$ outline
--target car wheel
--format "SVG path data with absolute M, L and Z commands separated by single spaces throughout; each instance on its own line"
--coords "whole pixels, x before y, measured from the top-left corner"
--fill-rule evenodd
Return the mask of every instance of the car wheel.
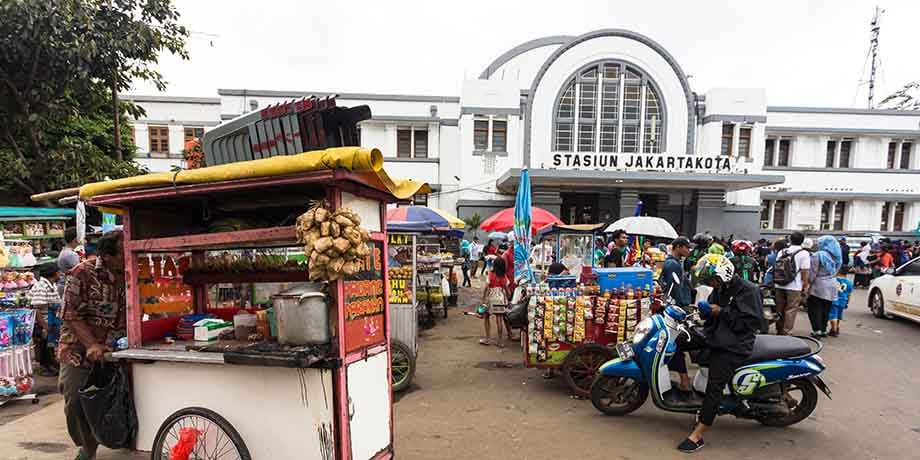
M 885 312 L 884 297 L 879 289 L 874 289 L 870 294 L 869 307 L 875 317 L 885 319 L 887 319 L 891 317 Z

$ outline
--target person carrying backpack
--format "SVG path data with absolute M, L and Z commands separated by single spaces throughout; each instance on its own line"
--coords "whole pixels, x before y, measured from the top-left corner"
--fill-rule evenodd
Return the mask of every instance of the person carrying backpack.
M 808 274 L 811 267 L 811 257 L 808 251 L 804 250 L 801 246 L 805 239 L 804 234 L 800 232 L 795 232 L 790 237 L 790 246 L 778 253 L 772 272 L 773 280 L 775 287 L 775 302 L 777 313 L 781 314 L 781 319 L 776 324 L 778 335 L 788 335 L 794 327 L 797 312 L 804 297 L 810 288 Z

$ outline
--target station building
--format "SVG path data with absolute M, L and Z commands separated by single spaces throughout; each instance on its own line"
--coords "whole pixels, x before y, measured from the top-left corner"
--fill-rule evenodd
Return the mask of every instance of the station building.
M 639 200 L 645 214 L 666 218 L 684 235 L 707 230 L 714 234 L 750 238 L 778 236 L 795 231 L 857 235 L 879 233 L 894 237 L 916 238 L 920 221 L 920 112 L 768 105 L 768 89 L 716 88 L 699 93 L 691 87 L 684 69 L 662 45 L 642 34 L 622 29 L 606 29 L 580 35 L 537 38 L 501 53 L 475 79 L 464 81 L 460 95 L 437 96 L 400 94 L 336 93 L 339 106 L 369 105 L 373 117 L 360 124 L 361 145 L 383 150 L 391 174 L 427 181 L 433 186 L 433 194 L 415 197 L 415 202 L 449 210 L 464 218 L 478 214 L 484 218 L 512 204 L 522 169 L 530 169 L 534 204 L 554 212 L 568 223 L 602 222 L 633 214 Z M 328 97 L 330 91 L 219 89 L 216 97 L 131 96 L 148 114 L 134 123 L 140 162 L 155 170 L 167 170 L 180 162 L 183 141 L 253 110 L 307 96 Z

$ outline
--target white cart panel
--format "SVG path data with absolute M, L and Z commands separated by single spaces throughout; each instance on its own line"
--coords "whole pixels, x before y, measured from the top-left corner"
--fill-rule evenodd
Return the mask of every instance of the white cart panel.
M 381 231 L 380 208 L 380 202 L 376 200 L 360 197 L 346 192 L 342 192 L 342 206 L 351 209 L 361 217 L 361 227 L 371 231 Z
M 133 364 L 134 392 L 139 424 L 137 450 L 151 451 L 155 436 L 162 423 L 174 412 L 187 407 L 203 407 L 214 411 L 226 419 L 240 434 L 254 459 L 305 459 L 332 460 L 335 456 L 334 440 L 332 371 L 321 369 L 300 369 L 212 364 L 157 362 L 149 364 Z
M 367 359 L 351 363 L 347 369 L 347 383 L 350 400 L 350 409 L 353 413 L 350 424 L 351 451 L 353 460 L 365 460 L 370 459 L 390 445 L 392 428 L 391 419 L 391 394 L 388 375 L 389 353 L 380 353 Z

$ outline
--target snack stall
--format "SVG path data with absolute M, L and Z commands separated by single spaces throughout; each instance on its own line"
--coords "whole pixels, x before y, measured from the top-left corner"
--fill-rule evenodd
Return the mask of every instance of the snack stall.
M 418 347 L 418 315 L 415 301 L 416 269 L 416 234 L 408 233 L 392 233 L 388 224 L 388 245 L 387 256 L 388 260 L 389 288 L 388 294 L 391 314 L 391 327 L 392 333 L 391 346 L 393 390 L 397 392 L 406 389 L 414 377 Z
M 34 403 L 38 403 L 37 395 L 31 392 L 34 383 L 32 363 L 35 352 L 32 341 L 35 319 L 35 310 L 29 308 L 27 293 L 31 285 L 18 275 L 19 282 L 7 281 L 2 282 L 3 289 L 0 293 L 0 406 L 12 401 L 23 400 L 30 400 Z M 4 275 L 15 272 L 4 270 Z
M 163 174 L 154 174 L 82 186 L 81 198 L 93 206 L 117 210 L 123 218 L 126 271 L 128 348 L 110 355 L 129 366 L 138 423 L 134 448 L 151 452 L 154 460 L 170 458 L 183 429 L 193 425 L 192 442 L 203 458 L 218 458 L 219 451 L 232 451 L 232 458 L 388 459 L 393 457 L 393 427 L 390 364 L 390 312 L 387 300 L 388 273 L 387 238 L 384 217 L 386 204 L 428 189 L 424 183 L 392 180 L 382 169 L 384 159 L 378 150 L 344 147 Z M 164 302 L 149 302 L 140 296 L 143 279 L 174 285 Z M 260 309 L 260 297 L 271 299 L 271 309 Z M 304 256 L 293 257 L 299 247 Z
M 0 239 L 14 244 L 0 244 L 0 246 L 6 246 L 5 250 L 0 249 L 0 267 L 22 267 L 34 265 L 34 263 L 22 263 L 21 260 L 29 256 L 40 257 L 53 248 L 52 243 L 56 241 L 63 242 L 64 230 L 68 223 L 75 218 L 76 211 L 72 209 L 52 208 L 17 207 L 0 207 Z
M 560 370 L 566 383 L 575 396 L 585 397 L 589 395 L 590 387 L 599 366 L 617 356 L 613 348 L 616 343 L 631 340 L 636 324 L 657 309 L 661 296 L 651 278 L 651 271 L 639 268 L 624 268 L 610 269 L 594 268 L 588 284 L 580 284 L 573 275 L 548 277 L 541 283 L 526 288 L 527 302 L 527 331 L 521 336 L 526 367 Z

